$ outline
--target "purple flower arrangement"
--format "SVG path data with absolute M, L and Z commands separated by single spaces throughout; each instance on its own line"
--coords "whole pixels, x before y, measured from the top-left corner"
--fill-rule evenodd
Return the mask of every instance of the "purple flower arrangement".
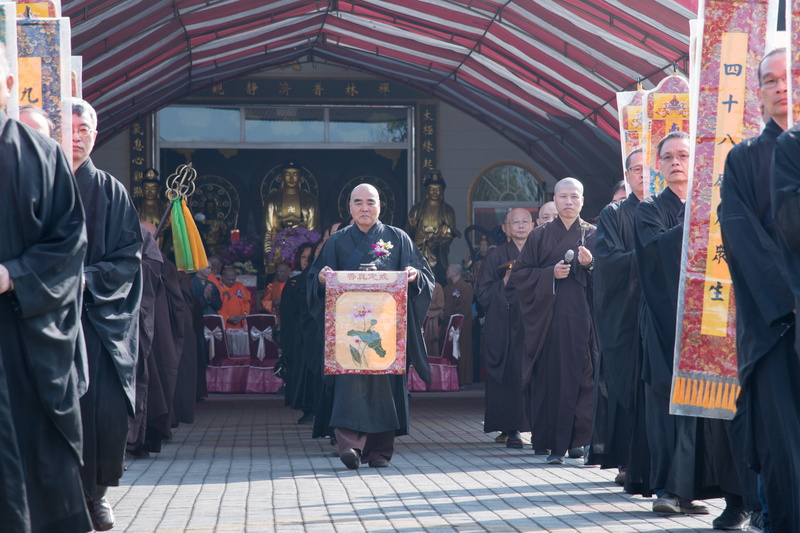
M 295 267 L 294 263 L 296 251 L 301 244 L 308 243 L 316 243 L 321 239 L 321 235 L 317 232 L 300 227 L 288 228 L 283 230 L 277 234 L 273 242 L 273 246 L 268 258 L 271 264 L 284 261 Z

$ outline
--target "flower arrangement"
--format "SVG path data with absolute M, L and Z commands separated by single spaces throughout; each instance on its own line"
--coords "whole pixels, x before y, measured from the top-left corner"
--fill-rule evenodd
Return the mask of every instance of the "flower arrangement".
M 269 264 L 274 264 L 283 261 L 289 263 L 294 269 L 296 251 L 303 243 L 316 243 L 321 239 L 321 235 L 317 232 L 300 227 L 294 228 L 287 228 L 278 233 L 273 241 L 273 245 L 268 257 Z
M 376 243 L 372 244 L 373 249 L 371 253 L 376 263 L 384 259 L 389 257 L 391 254 L 390 250 L 393 248 L 393 244 L 389 241 L 385 242 L 381 239 Z
M 354 341 L 354 345 L 349 345 L 352 358 L 357 365 L 369 367 L 366 355 L 367 348 L 371 348 L 381 357 L 385 357 L 386 351 L 382 346 L 380 333 L 372 329 L 378 322 L 375 318 L 370 318 L 372 311 L 372 307 L 361 304 L 356 306 L 351 316 L 356 323 L 360 322 L 364 325 L 362 330 L 352 329 L 347 332 L 347 335 L 355 337 Z
M 256 240 L 254 236 L 248 235 L 237 241 L 233 241 L 219 257 L 224 265 L 232 265 L 238 274 L 257 274 L 257 270 L 254 263 L 258 256 L 259 248 L 256 244 Z

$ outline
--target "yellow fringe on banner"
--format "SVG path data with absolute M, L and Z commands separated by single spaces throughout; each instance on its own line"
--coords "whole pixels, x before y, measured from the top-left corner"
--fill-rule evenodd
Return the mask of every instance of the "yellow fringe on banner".
M 740 391 L 740 386 L 725 382 L 725 383 L 697 378 L 676 377 L 671 401 L 676 404 L 689 405 L 710 409 L 725 409 L 735 411 L 735 403 Z

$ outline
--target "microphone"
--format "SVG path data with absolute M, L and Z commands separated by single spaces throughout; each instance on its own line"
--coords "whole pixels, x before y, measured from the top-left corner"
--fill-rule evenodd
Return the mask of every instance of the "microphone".
M 565 254 L 564 258 L 564 262 L 567 264 L 571 263 L 575 255 L 575 254 L 574 250 L 570 249 Z

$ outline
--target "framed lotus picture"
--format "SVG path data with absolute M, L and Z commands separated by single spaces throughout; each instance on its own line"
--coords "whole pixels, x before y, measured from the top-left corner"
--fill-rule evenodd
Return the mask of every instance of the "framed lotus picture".
M 408 280 L 406 271 L 339 271 L 330 273 L 326 283 L 325 352 L 325 375 L 346 374 L 404 374 L 406 370 L 407 296 Z

